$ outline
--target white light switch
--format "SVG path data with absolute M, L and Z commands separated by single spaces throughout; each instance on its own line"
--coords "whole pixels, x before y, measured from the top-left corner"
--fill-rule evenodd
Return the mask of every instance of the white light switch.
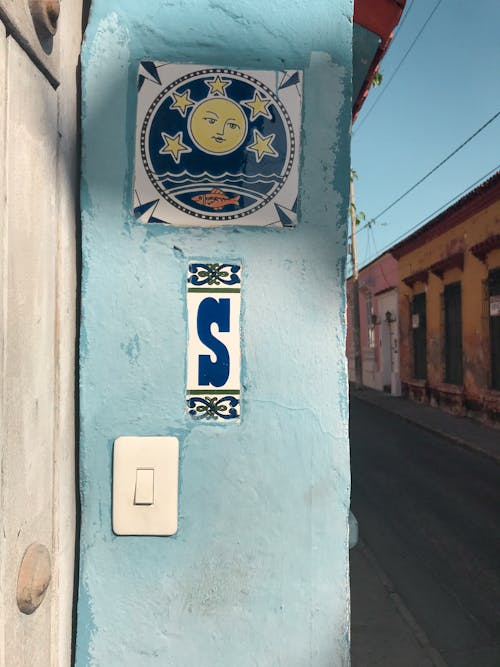
M 152 505 L 154 502 L 154 469 L 150 468 L 144 469 L 140 468 L 136 470 L 136 480 L 134 502 L 135 505 Z
M 119 535 L 171 535 L 176 533 L 177 529 L 179 443 L 176 437 L 143 437 L 121 436 L 115 440 L 113 460 L 113 531 Z

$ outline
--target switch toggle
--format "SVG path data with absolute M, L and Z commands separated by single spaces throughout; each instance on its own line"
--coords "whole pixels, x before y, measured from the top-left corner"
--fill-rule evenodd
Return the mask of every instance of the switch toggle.
M 134 505 L 152 505 L 154 502 L 154 469 L 150 468 L 144 469 L 139 467 L 136 471 L 135 493 L 134 498 Z
M 168 536 L 176 533 L 178 522 L 178 489 L 179 443 L 177 437 L 165 436 L 122 436 L 115 439 L 113 455 L 113 502 L 112 519 L 113 531 L 118 535 L 143 535 Z

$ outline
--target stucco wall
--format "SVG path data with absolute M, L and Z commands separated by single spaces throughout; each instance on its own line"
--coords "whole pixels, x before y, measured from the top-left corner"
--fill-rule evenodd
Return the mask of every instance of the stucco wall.
M 347 431 L 347 384 L 344 349 L 344 269 L 349 172 L 352 3 L 348 0 L 318 1 L 312 9 L 301 1 L 253 2 L 95 0 L 83 52 L 83 174 L 82 185 L 83 253 L 81 356 L 81 435 L 80 484 L 82 507 L 81 550 L 76 664 L 80 666 L 266 667 L 330 667 L 349 663 L 349 613 L 347 524 L 350 485 Z M 295 230 L 235 229 L 177 229 L 139 224 L 131 214 L 137 61 L 144 58 L 261 69 L 304 68 L 303 150 L 300 183 L 300 224 Z M 190 257 L 213 259 L 241 258 L 244 269 L 242 304 L 242 419 L 240 425 L 210 425 L 190 421 L 185 413 L 186 331 L 185 276 Z M 111 461 L 113 440 L 120 435 L 176 435 L 180 441 L 179 531 L 172 538 L 116 537 L 111 530 Z
M 381 324 L 376 324 L 373 328 L 373 348 L 369 344 L 369 328 L 367 302 L 371 296 L 373 314 L 377 317 L 377 323 L 383 319 L 384 313 L 379 312 L 377 292 L 398 286 L 397 261 L 387 253 L 361 270 L 359 276 L 360 293 L 359 297 L 360 307 L 360 324 L 363 361 L 363 384 L 379 390 L 383 389 L 380 374 L 381 357 L 380 344 Z
M 398 286 L 398 263 L 388 252 L 361 269 L 359 273 L 359 288 L 360 328 L 362 355 L 363 384 L 374 389 L 383 390 L 383 384 L 380 371 L 381 359 L 380 349 L 381 345 L 381 326 L 385 326 L 383 322 L 386 313 L 380 311 L 378 293 Z M 354 381 L 354 354 L 352 337 L 350 303 L 349 298 L 347 310 L 347 343 L 346 348 L 349 361 L 349 378 Z M 377 323 L 374 328 L 373 345 L 370 349 L 369 342 L 367 311 L 367 302 L 369 295 L 371 296 L 373 313 L 377 318 Z M 352 279 L 348 279 L 347 292 L 350 296 L 352 289 Z M 397 297 L 393 315 L 397 317 Z M 393 324 L 394 336 L 397 336 L 397 325 Z

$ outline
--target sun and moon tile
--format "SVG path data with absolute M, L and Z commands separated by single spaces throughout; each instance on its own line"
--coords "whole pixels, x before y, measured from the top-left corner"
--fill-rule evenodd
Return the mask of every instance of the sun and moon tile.
M 297 224 L 298 173 L 300 140 L 302 74 L 298 71 L 270 71 L 238 70 L 142 61 L 139 68 L 134 201 L 134 216 L 142 222 L 205 227 L 232 225 L 292 227 Z

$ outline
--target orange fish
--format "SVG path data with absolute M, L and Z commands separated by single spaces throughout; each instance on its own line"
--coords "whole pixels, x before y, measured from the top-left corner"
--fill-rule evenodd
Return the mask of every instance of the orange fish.
M 194 196 L 192 200 L 201 205 L 217 210 L 222 210 L 224 207 L 232 204 L 236 206 L 239 202 L 240 196 L 238 195 L 231 198 L 229 197 L 219 189 L 212 189 L 211 192 Z

